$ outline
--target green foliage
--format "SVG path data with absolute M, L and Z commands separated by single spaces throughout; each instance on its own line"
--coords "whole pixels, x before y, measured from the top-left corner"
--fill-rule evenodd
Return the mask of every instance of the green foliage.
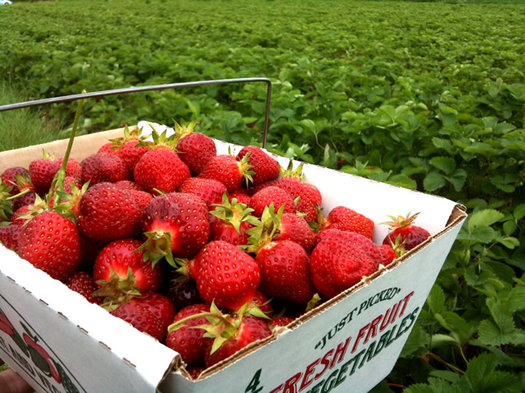
M 525 241 L 525 184 L 525 42 L 522 38 L 525 21 L 525 9 L 522 5 L 458 4 L 435 3 L 289 0 L 277 2 L 171 0 L 119 1 L 60 1 L 17 5 L 0 9 L 0 24 L 9 27 L 1 36 L 0 73 L 8 84 L 33 98 L 37 98 L 139 85 L 248 76 L 268 76 L 273 84 L 269 148 L 286 156 L 453 199 L 467 206 L 470 215 L 457 239 L 402 354 L 390 376 L 373 391 L 380 392 L 504 392 L 525 392 Z M 90 133 L 143 119 L 170 124 L 175 120 L 198 120 L 203 131 L 219 138 L 243 144 L 260 143 L 264 112 L 265 87 L 256 84 L 158 92 L 85 102 L 85 123 Z M 70 122 L 71 106 L 51 106 L 49 116 Z

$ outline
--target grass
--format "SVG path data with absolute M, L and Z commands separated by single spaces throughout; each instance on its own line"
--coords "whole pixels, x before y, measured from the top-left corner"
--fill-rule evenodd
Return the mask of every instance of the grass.
M 61 124 L 56 121 L 52 121 L 46 118 L 46 113 L 41 109 L 18 109 L 12 111 L 0 112 L 0 151 L 10 150 L 30 145 L 52 141 L 64 137 Z M 27 100 L 27 98 L 22 95 L 5 82 L 0 81 L 0 105 L 10 104 Z

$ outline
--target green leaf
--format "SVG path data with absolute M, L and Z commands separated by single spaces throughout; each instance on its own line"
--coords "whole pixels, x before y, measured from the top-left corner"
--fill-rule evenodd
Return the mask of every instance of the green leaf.
M 441 174 L 436 171 L 430 171 L 425 177 L 423 181 L 423 186 L 426 191 L 431 192 L 432 192 L 443 187 L 446 183 L 445 179 Z
M 513 216 L 516 221 L 520 220 L 525 217 L 525 204 L 520 204 L 514 208 Z
M 450 157 L 434 157 L 429 160 L 429 163 L 433 166 L 446 174 L 450 175 L 455 169 L 456 167 L 456 163 L 454 159 Z
M 516 286 L 510 291 L 507 303 L 509 310 L 513 313 L 519 311 L 525 310 L 525 286 Z
M 453 312 L 449 311 L 442 311 L 444 312 L 434 314 L 436 319 L 445 329 L 449 330 L 461 345 L 467 342 L 471 337 L 474 332 L 474 328 L 464 319 L 457 314 Z
M 387 183 L 391 184 L 396 185 L 410 189 L 415 189 L 417 188 L 417 184 L 414 180 L 407 176 L 402 174 L 392 175 L 388 180 Z
M 432 288 L 428 296 L 426 301 L 430 309 L 434 313 L 438 313 L 444 310 L 445 302 L 445 294 L 442 288 L 436 283 Z
M 468 221 L 468 228 L 469 232 L 473 232 L 476 229 L 480 227 L 484 227 L 492 225 L 497 222 L 504 218 L 504 214 L 494 209 L 484 209 L 471 214 Z
M 446 176 L 446 178 L 453 186 L 456 191 L 461 191 L 465 183 L 468 176 L 467 172 L 465 170 L 461 169 L 456 169 L 450 176 Z

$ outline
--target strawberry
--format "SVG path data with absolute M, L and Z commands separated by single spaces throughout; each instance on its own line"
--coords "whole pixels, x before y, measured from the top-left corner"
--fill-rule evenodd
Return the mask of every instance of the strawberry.
M 174 257 L 189 258 L 195 256 L 206 243 L 209 237 L 208 211 L 206 203 L 196 195 L 176 192 L 158 196 L 151 200 L 145 208 L 141 225 L 147 239 L 141 247 L 146 250 L 145 254 L 154 264 L 164 257 L 175 267 Z
M 222 202 L 223 195 L 227 193 L 226 187 L 220 182 L 216 180 L 212 179 L 201 178 L 195 177 L 190 177 L 183 182 L 178 191 L 181 192 L 194 194 L 202 198 L 210 208 L 214 204 L 218 204 Z
M 150 311 L 157 317 L 160 322 L 162 328 L 163 334 L 160 338 L 160 341 L 164 341 L 167 334 L 167 330 L 168 326 L 172 323 L 175 313 L 175 307 L 171 300 L 167 297 L 157 292 L 152 291 L 136 299 L 142 304 L 147 305 Z
M 272 333 L 266 321 L 255 317 L 246 316 L 238 318 L 229 323 L 225 323 L 225 327 L 218 328 L 223 331 L 219 340 L 220 345 L 215 341 L 211 340 L 207 342 L 205 353 L 205 365 L 209 367 L 231 356 L 243 348 L 252 343 L 270 336 Z
M 81 234 L 92 240 L 101 243 L 108 243 L 114 240 L 136 236 L 139 230 L 139 220 L 141 217 L 141 213 L 132 196 L 125 190 L 120 189 L 111 183 L 103 182 L 90 187 L 82 197 L 79 206 L 80 213 L 77 220 L 79 230 Z
M 137 163 L 134 170 L 134 179 L 144 190 L 153 194 L 157 190 L 167 193 L 177 190 L 184 181 L 190 177 L 190 172 L 187 166 L 174 151 L 164 147 L 158 147 L 148 151 L 143 155 Z
M 210 216 L 209 220 L 210 224 L 211 240 L 223 240 L 236 245 L 246 245 L 249 237 L 246 231 L 253 227 L 259 221 L 250 213 L 254 210 L 249 208 L 244 204 L 239 203 L 235 200 L 230 202 L 225 193 L 223 196 L 223 203 L 214 207 L 210 212 Z
M 125 164 L 118 155 L 107 153 L 97 153 L 82 160 L 81 165 L 82 170 L 81 179 L 82 184 L 89 182 L 89 186 L 91 187 L 99 183 L 105 182 L 114 183 L 121 180 L 125 180 L 129 179 L 129 172 Z
M 316 222 L 318 219 L 319 210 L 322 203 L 322 196 L 319 190 L 315 185 L 304 182 L 302 172 L 303 164 L 301 164 L 295 169 L 293 169 L 293 162 L 291 161 L 286 171 L 281 168 L 281 177 L 276 180 L 271 180 L 261 184 L 254 189 L 254 193 L 267 186 L 275 186 L 283 189 L 289 193 L 296 202 L 296 210 L 303 215 L 307 222 Z
M 315 235 L 305 219 L 297 214 L 291 213 L 283 213 L 280 219 L 280 223 L 278 224 L 277 233 L 274 239 L 277 240 L 291 240 L 301 245 L 308 253 L 313 248 Z
M 280 171 L 279 163 L 272 157 L 259 147 L 250 145 L 242 148 L 236 156 L 237 160 L 241 160 L 246 156 L 248 156 L 248 164 L 252 166 L 251 170 L 255 173 L 252 176 L 251 185 L 255 186 L 264 182 L 276 179 L 279 177 Z
M 101 295 L 112 296 L 118 296 L 122 293 L 138 290 L 141 294 L 150 291 L 154 291 L 160 288 L 162 276 L 162 266 L 157 264 L 153 267 L 152 262 L 144 258 L 144 253 L 136 250 L 141 246 L 142 242 L 136 239 L 122 239 L 111 242 L 101 250 L 96 259 L 93 270 L 93 277 L 99 287 L 105 288 L 101 291 Z
M 24 206 L 31 205 L 35 203 L 37 194 L 34 192 L 28 192 L 24 194 L 17 197 L 13 202 L 13 208 L 16 210 Z
M 189 276 L 189 272 L 185 274 L 181 274 L 179 270 L 170 269 L 168 273 L 167 285 L 164 290 L 166 295 L 173 303 L 178 311 L 179 310 L 189 305 L 203 302 L 199 295 L 195 281 Z
M 0 242 L 5 247 L 14 251 L 17 252 L 19 234 L 21 229 L 20 225 L 12 224 L 8 224 L 10 225 L 0 226 Z
M 130 136 L 129 139 L 125 140 L 118 151 L 118 155 L 122 160 L 124 162 L 130 173 L 133 173 L 136 165 L 140 159 L 145 153 L 149 151 L 149 147 L 146 145 L 141 143 L 141 140 L 137 137 Z
M 285 206 L 283 212 L 288 213 L 295 213 L 296 211 L 295 204 L 293 199 L 287 191 L 275 186 L 268 186 L 257 192 L 251 197 L 249 207 L 253 209 L 253 214 L 257 217 L 261 217 L 265 207 L 270 206 L 272 203 L 277 211 L 281 206 Z
M 277 327 L 283 327 L 288 325 L 294 321 L 294 318 L 287 316 L 278 316 L 280 317 L 275 317 L 271 319 L 268 323 L 268 324 L 272 331 Z
M 24 178 L 30 182 L 29 173 L 27 169 L 22 167 L 11 167 L 4 170 L 0 176 L 0 181 L 12 187 L 11 191 L 11 195 L 15 195 L 22 191 L 21 187 L 19 187 L 19 179 Z
M 122 189 L 131 190 L 144 191 L 137 183 L 131 180 L 121 180 L 114 183 L 117 187 Z
M 191 367 L 204 365 L 204 360 L 206 343 L 211 339 L 204 337 L 205 330 L 196 327 L 209 323 L 205 316 L 198 317 L 187 319 L 183 326 L 177 329 L 169 331 L 166 340 L 166 345 L 180 354 L 184 362 Z M 200 303 L 187 306 L 177 312 L 172 322 L 174 324 L 183 319 L 192 316 L 210 311 L 209 305 L 204 303 Z
M 77 271 L 69 277 L 65 284 L 72 290 L 82 295 L 87 300 L 91 303 L 100 304 L 102 299 L 95 296 L 93 294 L 97 289 L 95 282 L 91 275 L 84 271 Z
M 378 261 L 373 259 L 366 251 L 358 245 L 351 242 L 344 236 L 328 236 L 317 244 L 314 248 L 310 256 L 310 265 L 312 281 L 315 289 L 320 295 L 326 298 L 331 298 L 348 288 L 358 283 L 363 277 L 371 274 L 377 270 Z
M 252 172 L 251 167 L 248 163 L 248 156 L 239 161 L 234 156 L 227 154 L 213 156 L 198 176 L 199 177 L 217 180 L 224 184 L 228 192 L 232 192 L 239 189 L 244 181 L 250 181 Z
M 153 197 L 153 195 L 145 191 L 131 189 L 126 192 L 132 197 L 140 211 L 143 212 L 146 207 Z
M 56 174 L 60 168 L 60 164 L 51 156 L 48 153 L 44 152 L 44 157 L 41 159 L 36 159 L 31 161 L 28 168 L 29 173 L 31 180 L 36 192 L 42 195 L 43 194 L 47 193 Z
M 219 240 L 209 242 L 194 259 L 194 275 L 200 295 L 208 303 L 215 302 L 218 307 L 223 307 L 235 311 L 252 298 L 260 282 L 260 272 L 259 267 L 253 258 L 245 252 L 228 242 Z
M 252 197 L 240 189 L 233 192 L 229 193 L 228 194 L 228 198 L 231 203 L 234 199 L 236 199 L 238 203 L 242 203 L 248 206 L 251 198 Z
M 217 155 L 216 147 L 212 138 L 204 134 L 193 131 L 195 124 L 194 122 L 184 127 L 176 123 L 175 126 L 175 132 L 178 140 L 176 148 L 181 160 L 185 162 L 193 176 L 198 176 L 210 160 Z
M 57 280 L 65 281 L 76 270 L 80 263 L 80 254 L 79 235 L 76 227 L 73 222 L 54 211 L 44 211 L 33 218 L 21 229 L 18 241 L 18 251 L 20 256 L 28 261 L 38 268 L 44 271 Z
M 397 244 L 402 246 L 405 251 L 410 250 L 418 245 L 430 237 L 430 233 L 426 229 L 413 224 L 419 213 L 413 215 L 409 214 L 407 216 L 389 217 L 393 220 L 385 223 L 390 226 L 390 231 L 383 241 L 383 244 L 388 244 L 392 245 Z
M 309 257 L 304 248 L 297 243 L 289 240 L 271 241 L 261 248 L 257 253 L 255 260 L 259 266 L 261 274 L 261 280 L 259 288 L 267 296 L 285 299 L 297 304 L 307 304 L 314 294 L 310 276 Z
M 74 158 L 73 157 L 69 157 L 66 165 L 65 172 L 65 176 L 68 177 L 68 176 L 73 178 L 80 179 L 82 174 L 82 167 L 80 163 Z M 65 158 L 59 158 L 55 161 L 60 165 L 58 166 L 62 166 L 64 159 Z
M 359 233 L 371 239 L 373 238 L 374 222 L 367 217 L 345 206 L 337 206 L 331 210 L 326 218 L 321 225 L 321 230 L 326 229 L 337 229 Z
M 272 333 L 265 320 L 255 317 L 245 315 L 243 310 L 235 316 L 222 313 L 213 302 L 210 307 L 210 311 L 196 312 L 190 315 L 184 316 L 169 326 L 168 331 L 171 332 L 182 329 L 195 319 L 204 317 L 206 322 L 197 326 L 205 331 L 204 337 L 208 338 L 205 343 L 204 354 L 204 363 L 207 368 L 231 356 L 243 348 L 252 343 L 270 336 Z M 198 341 L 199 346 L 203 341 Z
M 395 249 L 390 245 L 378 245 L 377 247 L 381 256 L 380 260 L 380 264 L 384 266 L 388 266 L 393 260 L 397 258 L 397 255 Z
M 165 336 L 165 332 L 163 329 L 163 324 L 147 304 L 143 304 L 138 300 L 132 300 L 122 304 L 112 311 L 111 314 L 129 323 L 140 331 L 150 335 L 160 341 Z
M 323 230 L 316 235 L 315 243 L 317 243 L 321 241 L 334 238 L 343 240 L 356 246 L 367 253 L 376 263 L 376 268 L 378 267 L 379 263 L 382 259 L 382 255 L 379 250 L 377 245 L 369 238 L 365 236 L 355 232 L 347 231 L 332 228 Z

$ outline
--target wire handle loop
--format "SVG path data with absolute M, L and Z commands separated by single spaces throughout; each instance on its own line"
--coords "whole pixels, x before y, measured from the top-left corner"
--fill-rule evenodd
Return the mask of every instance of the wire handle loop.
M 0 112 L 49 104 L 75 101 L 79 99 L 96 98 L 141 92 L 154 91 L 183 88 L 188 87 L 195 87 L 224 84 L 245 83 L 265 83 L 267 87 L 262 147 L 266 147 L 269 119 L 269 115 L 271 96 L 271 83 L 270 79 L 262 77 L 253 77 L 249 78 L 240 78 L 194 81 L 155 85 L 123 88 L 117 89 L 83 93 L 28 101 L 5 105 L 0 105 Z

